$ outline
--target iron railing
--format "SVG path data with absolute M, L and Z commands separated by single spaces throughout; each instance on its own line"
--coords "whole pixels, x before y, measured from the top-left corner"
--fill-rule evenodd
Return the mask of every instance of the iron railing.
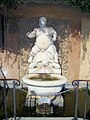
M 7 82 L 9 81 L 13 81 L 13 96 L 14 110 L 14 120 L 16 120 L 16 86 L 19 86 L 20 85 L 20 81 L 16 79 L 0 79 L 0 81 L 3 81 L 4 83 L 4 100 L 3 98 L 4 102 L 4 106 L 5 114 L 5 119 L 8 120 L 7 113 L 7 93 L 8 87 L 6 86 L 8 86 Z
M 86 120 L 86 112 L 87 108 L 88 96 L 88 89 L 90 80 L 74 80 L 72 83 L 72 84 L 74 87 L 76 91 L 76 97 L 75 110 L 75 114 L 73 120 L 78 120 L 78 114 L 77 116 L 78 110 L 78 98 L 79 100 L 78 96 L 79 86 L 80 82 L 85 82 L 86 83 L 86 87 L 84 88 L 86 88 L 86 92 L 85 95 L 86 95 L 85 99 L 84 112 L 84 120 Z
M 5 119 L 8 120 L 7 113 L 7 95 L 6 97 L 7 94 L 8 86 L 7 82 L 10 81 L 14 82 L 13 83 L 13 96 L 14 110 L 13 109 L 14 113 L 14 120 L 16 120 L 16 86 L 19 86 L 20 85 L 20 81 L 17 79 L 6 79 L 6 78 L 2 70 L 1 71 L 2 73 L 4 78 L 2 79 L 0 79 L 0 81 L 3 81 L 4 83 L 4 103 L 5 115 Z M 76 92 L 75 91 L 76 95 L 75 110 L 75 112 L 73 120 L 78 120 L 78 114 L 77 116 L 78 110 L 78 101 L 79 97 L 78 99 L 79 84 L 81 82 L 86 82 L 86 91 L 85 96 L 86 94 L 84 109 L 84 120 L 86 120 L 86 112 L 87 108 L 88 94 L 88 88 L 90 80 L 75 80 L 72 82 L 72 86 L 73 85 Z M 71 90 L 65 90 L 67 91 L 60 92 L 58 95 L 65 93 Z M 23 90 L 23 89 L 19 89 L 21 90 L 25 92 L 27 92 Z
M 3 71 L 1 67 L 0 68 L 1 71 L 3 78 L 4 79 L 0 79 L 0 81 L 3 81 L 4 85 L 4 97 L 2 101 L 3 102 L 4 100 L 4 105 L 5 115 L 5 119 L 8 120 L 7 113 L 7 96 L 6 98 L 9 87 L 7 83 L 9 81 L 13 81 L 13 96 L 14 110 L 14 120 L 16 120 L 16 86 L 19 86 L 20 85 L 20 81 L 17 79 L 12 79 L 14 78 L 10 79 L 7 79 L 5 76 Z

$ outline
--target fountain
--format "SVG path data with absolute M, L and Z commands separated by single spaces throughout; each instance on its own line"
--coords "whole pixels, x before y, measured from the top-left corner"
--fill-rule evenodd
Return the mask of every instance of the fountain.
M 31 50 L 29 60 L 28 58 L 29 66 L 29 74 L 24 76 L 22 81 L 28 85 L 28 89 L 27 98 L 33 93 L 34 94 L 37 96 L 38 102 L 40 104 L 46 103 L 50 104 L 51 103 L 53 98 L 60 92 L 63 86 L 64 85 L 65 85 L 67 81 L 66 77 L 62 76 L 61 73 L 61 66 L 59 65 L 58 58 L 58 54 L 56 48 L 54 44 L 54 41 L 56 41 L 57 35 L 56 31 L 51 27 L 48 27 L 46 26 L 47 20 L 45 17 L 40 17 L 39 20 L 39 28 L 35 28 L 32 32 L 28 32 L 26 35 L 27 37 L 32 38 L 36 37 L 36 41 L 34 46 L 33 46 Z M 51 96 L 53 97 L 50 97 Z

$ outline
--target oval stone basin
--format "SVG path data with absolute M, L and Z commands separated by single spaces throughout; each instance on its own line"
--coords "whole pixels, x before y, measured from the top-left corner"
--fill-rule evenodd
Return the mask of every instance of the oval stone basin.
M 35 95 L 55 95 L 59 92 L 60 92 L 63 86 L 64 85 L 65 85 L 67 81 L 66 77 L 65 77 L 61 75 L 59 75 L 59 79 L 55 80 L 54 79 L 52 80 L 48 80 L 44 79 L 46 80 L 42 79 L 38 78 L 39 79 L 30 79 L 30 75 L 25 75 L 23 78 L 23 82 L 27 84 L 28 86 L 28 92 L 33 91 L 37 94 Z

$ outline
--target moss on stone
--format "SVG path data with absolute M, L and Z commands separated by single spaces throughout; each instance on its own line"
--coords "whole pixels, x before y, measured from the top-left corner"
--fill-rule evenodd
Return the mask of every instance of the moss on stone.
M 45 73 L 41 73 L 36 76 L 32 76 L 28 78 L 30 79 L 35 80 L 37 79 L 43 81 L 55 80 L 59 80 L 59 78 L 55 77 L 53 77 L 49 74 Z

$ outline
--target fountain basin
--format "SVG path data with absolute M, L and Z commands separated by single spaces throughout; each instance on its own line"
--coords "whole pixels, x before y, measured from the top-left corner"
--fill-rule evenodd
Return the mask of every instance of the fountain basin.
M 60 76 L 58 80 L 47 80 L 37 79 L 33 79 L 33 80 L 28 77 L 31 75 L 25 75 L 23 78 L 23 82 L 27 84 L 28 86 L 28 92 L 33 91 L 37 94 L 35 95 L 55 95 L 59 92 L 60 92 L 63 86 L 64 85 L 65 85 L 67 81 L 66 77 L 65 77 L 61 75 Z

